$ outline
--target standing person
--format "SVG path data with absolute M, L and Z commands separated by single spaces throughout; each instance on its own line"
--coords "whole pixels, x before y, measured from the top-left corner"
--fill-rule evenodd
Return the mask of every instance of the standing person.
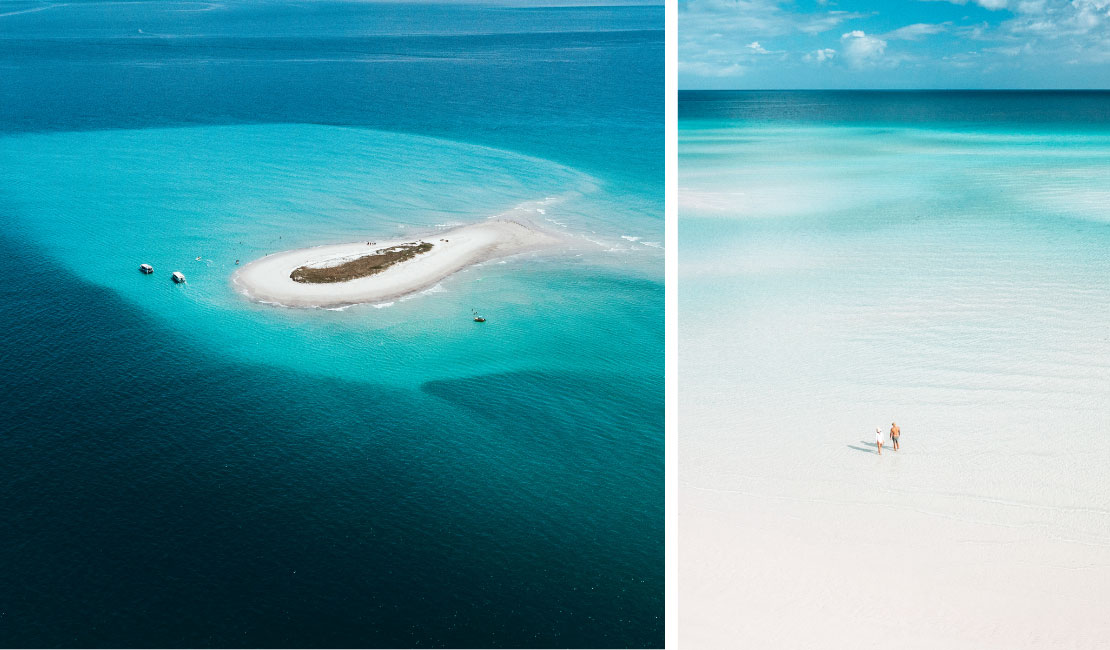
M 881 429 L 877 427 L 876 430 L 876 442 L 878 454 L 881 455 L 882 451 L 883 440 L 883 436 L 881 432 Z
M 890 433 L 891 438 L 894 450 L 897 451 L 900 447 L 899 445 L 900 429 L 895 422 L 892 422 Z

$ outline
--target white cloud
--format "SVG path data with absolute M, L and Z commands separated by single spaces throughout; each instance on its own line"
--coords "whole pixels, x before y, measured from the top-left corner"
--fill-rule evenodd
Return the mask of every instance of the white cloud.
M 1044 0 L 1029 0 L 1018 6 L 1021 15 L 1002 24 L 1002 29 L 1010 35 L 1050 39 L 1071 38 L 1068 46 L 1079 52 L 1083 50 L 1102 50 L 1110 40 L 1110 0 L 1072 0 L 1065 2 L 1058 0 L 1050 4 Z M 1083 39 L 1075 37 L 1088 37 Z
M 680 66 L 680 84 L 695 77 L 714 78 L 737 76 L 777 65 L 799 64 L 805 50 L 818 44 L 773 49 L 770 44 L 807 35 L 836 34 L 846 29 L 844 23 L 872 15 L 819 7 L 816 11 L 799 12 L 794 10 L 793 3 L 782 0 L 686 0 L 679 5 L 678 28 L 678 43 Z
M 902 27 L 882 35 L 882 39 L 893 40 L 919 40 L 925 36 L 936 34 L 946 31 L 949 23 L 932 24 L 924 23 L 917 23 Z
M 871 36 L 860 30 L 854 30 L 841 36 L 842 49 L 844 58 L 854 67 L 860 68 L 875 64 L 881 61 L 886 48 L 887 42 L 879 38 Z
M 1096 27 L 1102 22 L 1102 18 L 1110 17 L 1110 0 L 1073 0 L 1072 5 L 1076 10 L 1074 21 L 1077 28 L 1085 33 Z
M 795 26 L 800 31 L 810 34 L 819 34 L 836 28 L 840 23 L 851 20 L 868 17 L 871 14 L 833 10 L 822 15 L 816 14 L 807 16 Z
M 971 71 L 964 81 L 974 79 L 974 70 L 1011 83 L 1028 79 L 1055 79 L 1054 70 L 1068 64 L 1091 66 L 1087 77 L 1093 85 L 1110 73 L 1110 0 L 919 0 L 965 6 L 966 10 L 940 11 L 943 7 L 917 7 L 922 16 L 941 15 L 945 18 L 920 18 L 923 22 L 899 26 L 891 31 L 871 33 L 856 28 L 874 13 L 838 12 L 835 0 L 680 0 L 678 33 L 681 85 L 723 81 L 722 77 L 754 79 L 753 84 L 795 77 L 809 83 L 807 75 L 854 70 L 888 70 L 900 66 L 911 78 L 921 70 L 931 70 L 923 79 L 947 82 L 943 71 L 961 68 Z M 913 42 L 928 42 L 930 47 L 913 47 Z M 939 22 L 953 14 L 951 22 Z
M 829 48 L 824 48 L 812 52 L 805 55 L 804 58 L 807 61 L 813 61 L 820 63 L 831 60 L 836 57 L 836 50 Z
M 1009 57 L 1017 56 L 1021 54 L 1030 54 L 1034 51 L 1028 42 L 1024 46 L 1005 46 L 989 48 L 985 48 L 985 51 L 997 53 Z
M 974 0 L 973 3 L 990 10 L 998 10 L 1006 8 L 1008 4 L 1008 0 Z M 964 5 L 968 3 L 968 0 L 939 0 L 942 1 L 946 1 L 952 4 L 960 5 Z M 926 1 L 939 1 L 937 0 L 923 0 Z

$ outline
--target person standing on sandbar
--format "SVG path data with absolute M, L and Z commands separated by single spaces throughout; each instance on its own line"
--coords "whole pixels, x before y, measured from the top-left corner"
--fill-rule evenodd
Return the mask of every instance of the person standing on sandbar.
M 883 436 L 881 432 L 881 429 L 877 427 L 876 430 L 876 442 L 878 454 L 881 455 L 882 451 L 883 440 Z
M 900 447 L 899 445 L 900 429 L 893 421 L 892 423 L 890 431 L 890 435 L 892 442 L 893 448 L 896 452 Z

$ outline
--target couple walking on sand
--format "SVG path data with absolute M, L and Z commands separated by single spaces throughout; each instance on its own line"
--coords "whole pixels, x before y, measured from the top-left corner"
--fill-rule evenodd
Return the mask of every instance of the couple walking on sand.
M 900 428 L 893 421 L 889 433 L 893 445 L 893 449 L 896 451 L 900 448 L 899 446 Z M 876 428 L 876 442 L 878 454 L 881 456 L 883 444 L 883 435 L 880 428 Z

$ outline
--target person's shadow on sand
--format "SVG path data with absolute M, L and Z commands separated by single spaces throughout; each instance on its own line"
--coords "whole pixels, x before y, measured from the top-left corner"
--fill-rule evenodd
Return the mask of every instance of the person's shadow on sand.
M 852 449 L 864 452 L 873 454 L 877 454 L 876 445 L 871 441 L 870 446 L 866 447 L 861 447 L 851 444 L 846 445 Z M 890 443 L 884 441 L 884 447 L 888 447 Z M 868 441 L 861 441 L 862 444 L 867 445 L 869 444 Z

